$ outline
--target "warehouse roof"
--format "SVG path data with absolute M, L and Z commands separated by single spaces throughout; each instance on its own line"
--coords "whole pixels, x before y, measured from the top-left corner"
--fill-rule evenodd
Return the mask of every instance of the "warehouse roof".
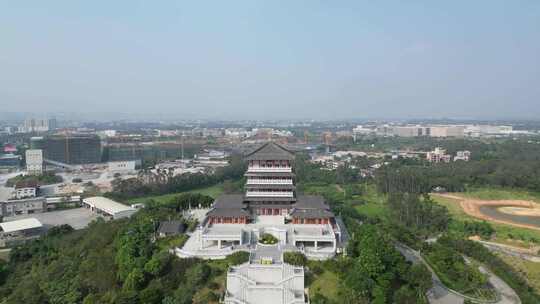
M 0 223 L 0 228 L 1 228 L 3 232 L 7 233 L 37 228 L 43 227 L 42 223 L 38 220 L 35 218 L 28 218 L 26 219 L 19 220 L 13 221 Z
M 118 213 L 126 211 L 136 211 L 136 209 L 126 205 L 119 203 L 107 198 L 103 197 L 92 197 L 83 199 L 83 202 L 92 206 L 96 208 L 104 211 L 112 215 Z

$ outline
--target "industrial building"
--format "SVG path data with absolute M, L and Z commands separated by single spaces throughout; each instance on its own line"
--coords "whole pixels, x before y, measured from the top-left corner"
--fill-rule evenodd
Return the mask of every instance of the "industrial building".
M 1 232 L 4 234 L 10 233 L 25 232 L 29 232 L 29 230 L 32 230 L 42 228 L 43 226 L 40 221 L 35 218 L 26 218 L 28 219 L 23 219 L 14 221 L 4 222 L 0 223 Z
M 92 211 L 107 218 L 118 219 L 127 217 L 131 217 L 137 210 L 137 209 L 131 207 L 114 201 L 110 199 L 103 197 L 92 197 L 83 199 L 83 206 L 90 209 Z
M 19 244 L 27 240 L 39 237 L 45 230 L 41 222 L 35 218 L 28 218 L 19 220 L 0 223 L 0 246 L 3 247 L 11 246 Z
M 101 147 L 101 140 L 97 135 L 75 134 L 69 134 L 65 135 L 57 135 L 47 136 L 43 138 L 43 154 L 44 159 L 60 163 L 72 165 L 83 164 L 89 164 L 100 163 L 102 158 Z
M 462 126 L 433 125 L 428 126 L 416 125 L 418 126 L 397 126 L 391 127 L 390 135 L 401 137 L 420 137 L 424 136 L 429 137 L 457 137 L 459 138 L 464 137 L 464 127 Z
M 12 154 L 3 154 L 1 155 L 0 156 L 0 168 L 16 168 L 20 166 L 21 156 Z
M 45 212 L 47 210 L 46 205 L 46 199 L 42 197 L 36 197 L 32 198 L 22 199 L 9 200 L 0 202 L 0 216 L 11 216 L 25 214 L 29 214 Z

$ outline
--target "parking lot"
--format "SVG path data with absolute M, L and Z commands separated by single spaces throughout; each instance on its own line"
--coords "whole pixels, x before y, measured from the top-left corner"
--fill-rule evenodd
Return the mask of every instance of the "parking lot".
M 39 220 L 47 229 L 53 226 L 58 226 L 63 224 L 67 224 L 71 226 L 75 229 L 82 229 L 88 226 L 89 223 L 98 217 L 97 215 L 92 213 L 89 209 L 83 208 L 78 208 L 72 209 L 58 211 L 54 211 L 42 213 L 27 214 L 8 217 L 4 217 L 4 222 L 18 220 L 28 218 L 35 218 Z

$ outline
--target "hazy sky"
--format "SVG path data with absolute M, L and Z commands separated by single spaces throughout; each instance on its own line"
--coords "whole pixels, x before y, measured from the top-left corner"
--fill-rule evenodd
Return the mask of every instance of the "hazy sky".
M 0 111 L 101 112 L 162 114 L 182 118 L 318 118 L 413 117 L 540 118 L 540 1 L 496 0 L 432 1 L 290 1 L 134 1 L 56 1 L 0 1 Z

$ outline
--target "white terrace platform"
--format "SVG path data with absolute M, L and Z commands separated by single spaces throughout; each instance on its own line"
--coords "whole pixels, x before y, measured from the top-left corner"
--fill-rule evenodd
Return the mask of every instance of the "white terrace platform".
M 260 236 L 267 233 L 271 234 L 279 240 L 279 246 L 282 251 L 302 251 L 308 258 L 315 259 L 325 259 L 332 258 L 335 254 L 338 240 L 334 231 L 331 225 L 316 225 L 304 224 L 300 225 L 288 224 L 274 224 L 262 221 L 254 224 L 214 224 L 203 227 L 199 227 L 190 237 L 183 247 L 174 249 L 174 252 L 180 257 L 196 257 L 206 259 L 221 259 L 237 251 L 254 249 Z

